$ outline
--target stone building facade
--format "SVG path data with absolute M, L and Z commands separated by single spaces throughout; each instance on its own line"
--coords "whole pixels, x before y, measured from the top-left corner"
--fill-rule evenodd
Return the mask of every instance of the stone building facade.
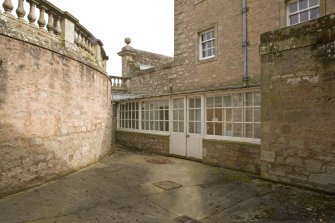
M 131 147 L 199 160 L 203 162 L 257 174 L 268 179 L 313 187 L 306 179 L 300 184 L 298 174 L 294 177 L 275 176 L 270 167 L 273 164 L 265 157 L 271 157 L 272 162 L 282 155 L 271 153 L 273 147 L 266 131 L 272 131 L 273 125 L 263 125 L 264 118 L 271 115 L 264 105 L 270 106 L 272 101 L 264 94 L 266 75 L 262 69 L 265 55 L 260 56 L 261 33 L 283 28 L 283 32 L 293 29 L 299 30 L 300 25 L 335 12 L 335 2 L 331 0 L 294 0 L 290 1 L 280 0 L 241 0 L 237 1 L 219 0 L 175 0 L 175 26 L 174 57 L 167 61 L 162 59 L 161 63 L 150 62 L 150 58 L 130 46 L 130 40 L 126 41 L 127 45 L 119 54 L 122 58 L 123 68 L 122 77 L 113 83 L 115 87 L 113 98 L 114 107 L 117 111 L 115 136 L 116 142 Z M 326 185 L 316 183 L 314 187 L 334 192 L 334 183 L 329 176 Z M 117 88 L 122 86 L 124 97 L 118 97 Z M 330 158 L 326 162 L 334 163 L 331 152 L 326 152 Z M 143 63 L 144 56 L 149 66 L 133 66 Z M 300 166 L 293 159 L 291 163 L 294 168 Z M 287 59 L 285 66 L 296 66 Z M 318 28 L 318 21 L 313 25 Z M 139 57 L 143 61 L 135 61 Z M 276 98 L 281 101 L 286 98 Z M 334 170 L 330 166 L 330 172 Z

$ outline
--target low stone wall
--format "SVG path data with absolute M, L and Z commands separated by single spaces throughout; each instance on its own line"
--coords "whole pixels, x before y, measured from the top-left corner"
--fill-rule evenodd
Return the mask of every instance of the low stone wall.
M 116 131 L 116 143 L 127 147 L 138 149 L 142 151 L 148 151 L 160 154 L 169 154 L 169 136 L 143 133 L 139 133 L 124 131 L 119 131 Z
M 335 192 L 335 71 L 335 15 L 331 15 L 308 22 L 261 35 L 260 49 L 262 60 L 262 132 L 261 155 L 261 176 L 266 179 L 293 184 L 305 186 L 312 188 Z
M 111 147 L 111 84 L 102 67 L 95 63 L 86 52 L 74 45 L 66 48 L 62 39 L 52 34 L 48 33 L 26 23 L 18 21 L 12 18 L 0 15 L 0 158 L 0 196 L 40 184 L 58 176 L 65 174 L 91 164 L 109 152 Z
M 260 158 L 260 145 L 248 143 L 227 141 L 213 140 L 204 139 L 203 142 L 204 153 L 205 155 L 203 161 L 209 164 L 221 166 L 226 168 L 248 172 L 256 174 L 259 174 Z

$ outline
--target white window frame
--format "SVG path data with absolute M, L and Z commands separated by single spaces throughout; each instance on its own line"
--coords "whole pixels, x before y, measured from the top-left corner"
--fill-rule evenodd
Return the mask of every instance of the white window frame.
M 319 9 L 319 18 L 321 13 L 321 9 L 320 4 L 321 6 L 320 0 L 318 0 L 318 4 L 314 6 L 310 7 L 309 5 L 309 1 L 311 0 L 307 0 L 307 8 L 302 10 L 299 9 L 300 0 L 290 0 L 292 1 L 288 1 L 286 6 L 287 10 L 287 26 L 291 26 L 295 25 L 312 20 L 311 18 L 310 20 L 310 11 L 317 8 Z M 305 21 L 301 22 L 300 15 L 303 12 L 308 12 L 308 19 Z M 290 22 L 290 17 L 293 15 L 298 15 L 298 23 L 292 24 Z M 297 11 L 290 13 L 289 6 L 294 3 L 297 3 Z
M 216 56 L 217 50 L 216 44 L 217 40 L 215 29 L 211 29 L 204 31 L 200 33 L 199 34 L 199 58 L 200 60 L 204 60 L 217 57 Z M 203 41 L 202 40 L 202 36 L 209 33 L 213 33 L 214 38 L 207 39 Z M 213 54 L 209 56 L 203 56 L 203 52 L 208 50 L 211 49 L 213 50 Z M 207 43 L 211 42 L 212 42 L 212 47 L 204 48 L 203 49 L 203 44 Z
M 131 101 L 127 102 L 123 102 L 119 104 L 119 116 L 118 125 L 121 129 L 138 130 L 140 129 L 140 125 L 139 127 L 140 122 L 139 117 L 140 113 L 139 109 L 140 103 L 137 101 Z M 124 109 L 121 108 L 123 107 Z M 136 115 L 137 113 L 137 117 Z
M 205 127 L 205 138 L 208 139 L 224 140 L 231 141 L 235 141 L 248 142 L 253 143 L 260 144 L 261 140 L 262 139 L 256 138 L 249 138 L 245 137 L 246 133 L 245 125 L 248 124 L 257 124 L 261 125 L 261 121 L 256 123 L 253 118 L 253 122 L 247 122 L 246 119 L 246 113 L 245 115 L 246 108 L 248 108 L 253 107 L 261 109 L 261 105 L 253 106 L 247 106 L 246 103 L 246 94 L 249 93 L 261 93 L 259 92 L 261 91 L 258 90 L 254 91 L 243 91 L 223 92 L 215 94 L 206 94 L 205 99 L 206 97 L 206 101 L 204 106 L 205 112 L 204 129 Z M 241 124 L 242 126 L 242 137 L 230 136 L 225 136 L 225 127 L 223 127 L 222 131 L 222 135 L 211 135 L 207 133 L 207 123 L 216 123 L 216 121 L 208 121 L 207 118 L 207 113 L 208 109 L 207 104 L 207 98 L 209 97 L 213 97 L 214 102 L 212 103 L 215 103 L 215 96 L 218 96 L 231 95 L 232 98 L 233 93 L 234 94 L 242 94 L 242 103 L 241 107 L 242 111 L 242 121 L 236 122 L 233 121 L 228 123 L 235 124 Z M 224 126 L 227 122 L 225 120 L 220 121 Z M 214 107 L 210 107 L 213 108 L 213 112 L 215 112 L 215 107 L 213 104 Z M 232 111 L 234 107 L 233 105 L 232 105 L 231 106 Z M 233 115 L 233 110 L 232 112 L 232 117 Z M 222 107 L 219 108 L 223 108 L 223 105 Z M 213 131 L 215 131 L 214 128 Z

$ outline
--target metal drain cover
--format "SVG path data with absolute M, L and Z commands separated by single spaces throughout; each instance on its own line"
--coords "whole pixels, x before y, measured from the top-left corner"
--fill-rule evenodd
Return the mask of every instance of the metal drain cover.
M 160 182 L 152 184 L 154 185 L 165 190 L 168 190 L 176 188 L 182 187 L 182 185 L 171 181 L 162 181 Z
M 200 222 L 187 216 L 182 216 L 178 217 L 175 219 L 177 222 L 184 223 L 200 223 Z

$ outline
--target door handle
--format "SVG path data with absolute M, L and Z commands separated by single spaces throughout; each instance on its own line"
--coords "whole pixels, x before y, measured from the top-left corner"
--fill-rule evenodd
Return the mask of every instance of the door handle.
M 191 137 L 189 136 L 191 135 L 187 134 L 187 138 Z

